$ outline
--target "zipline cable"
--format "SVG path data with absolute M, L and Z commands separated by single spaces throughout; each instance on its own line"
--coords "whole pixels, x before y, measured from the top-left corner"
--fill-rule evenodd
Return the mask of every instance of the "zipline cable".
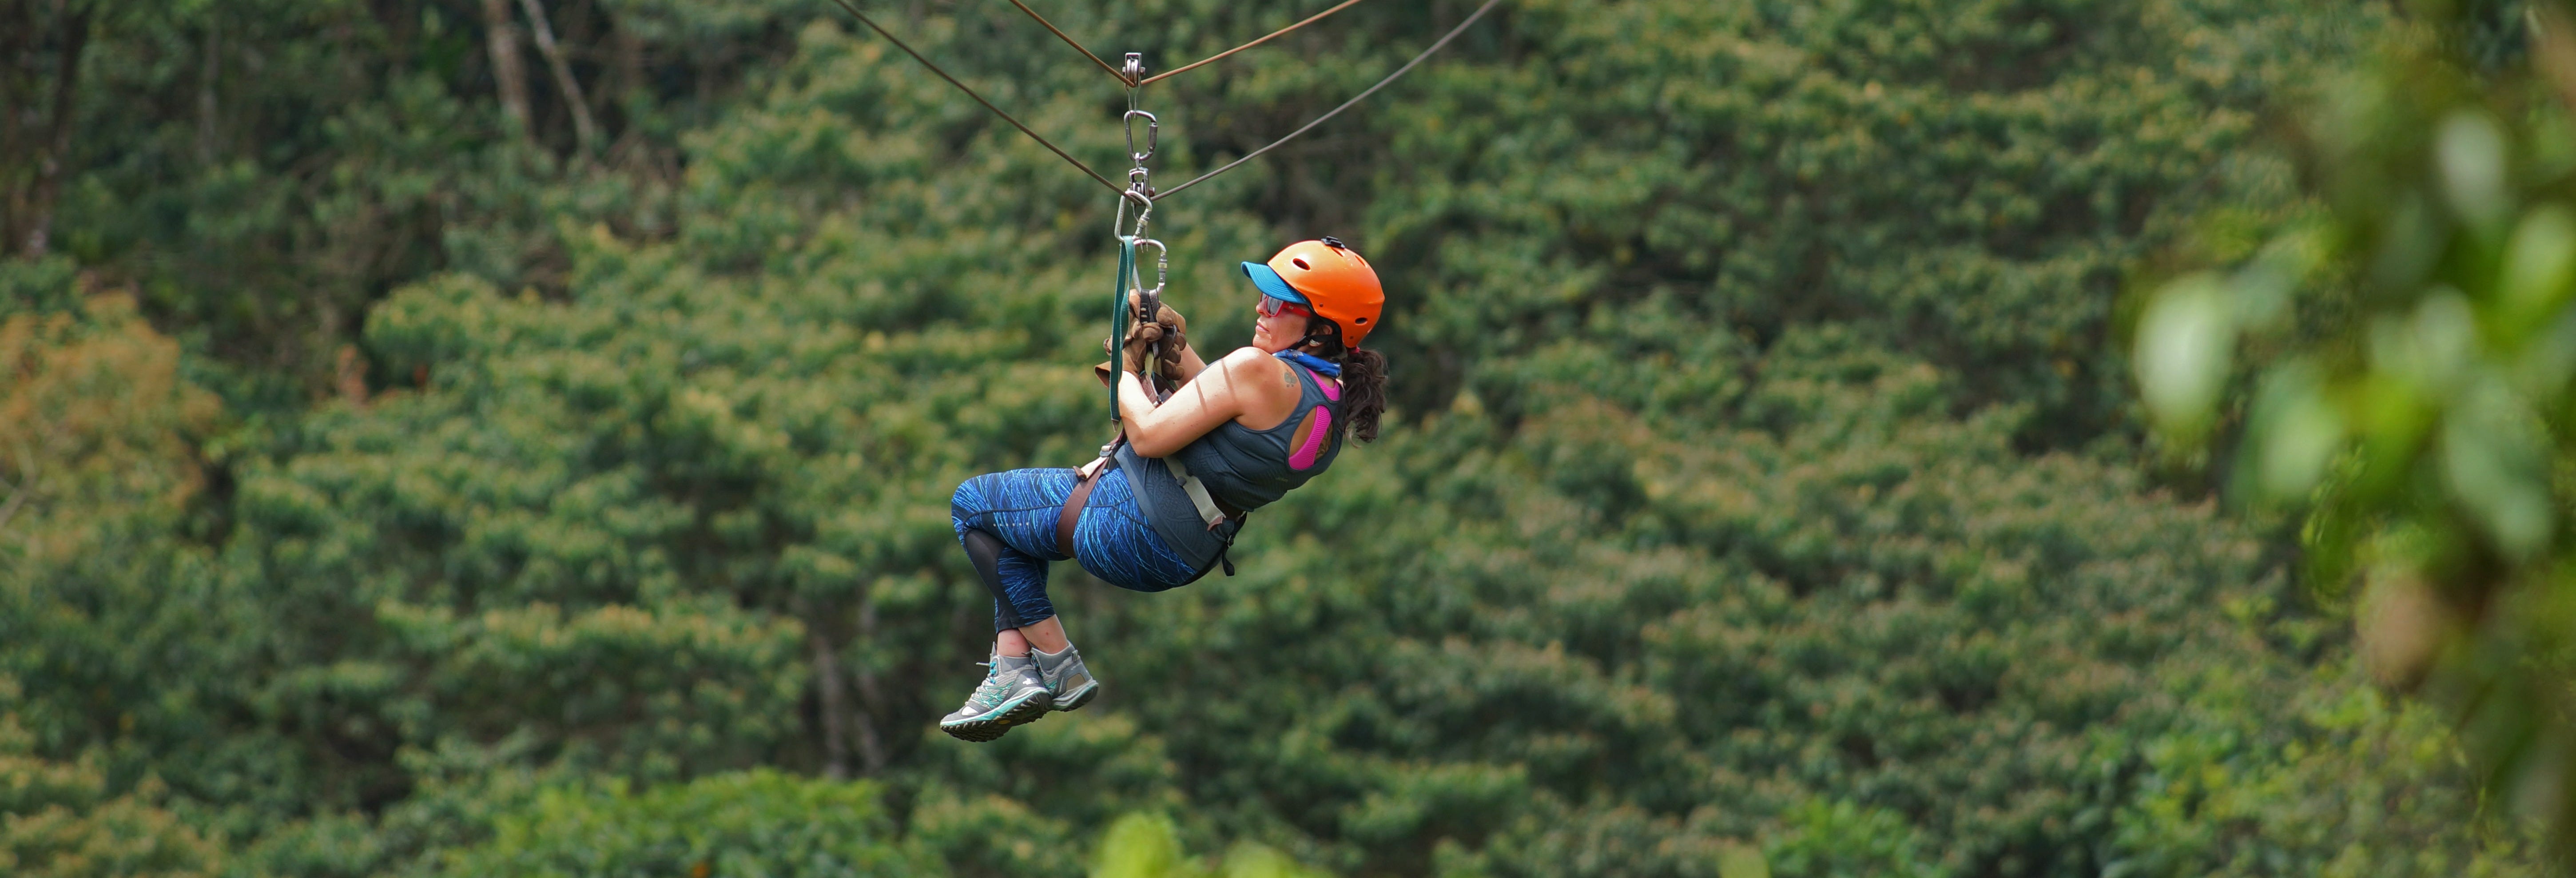
M 1223 166 L 1156 194 L 1156 198 L 1166 198 L 1232 169 L 1301 135 L 1370 96 L 1406 73 L 1443 48 L 1475 23 L 1502 0 L 1489 0 L 1445 35 L 1411 60 L 1368 89 L 1285 136 Z
M 1271 40 L 1329 16 L 1357 3 L 1362 0 L 1347 0 L 1323 11 L 1254 40 L 1176 69 L 1139 80 L 1133 79 L 1083 46 L 1021 0 L 1009 0 L 1012 4 L 1068 45 L 1072 47 L 1129 88 L 1138 88 L 1220 60 Z
M 1114 192 L 1124 192 L 1125 190 L 1074 158 L 943 70 L 862 13 L 847 0 L 832 0 L 835 4 L 928 69 L 1061 158 Z
M 1134 85 L 1141 87 L 1214 62 L 1263 43 L 1331 15 L 1357 3 L 1362 0 L 1343 0 L 1345 1 L 1328 9 L 1257 39 L 1193 63 L 1143 79 Z M 1011 0 L 1016 4 L 1020 0 Z
M 1044 17 L 1019 0 L 1010 0 L 1010 2 L 1068 45 L 1079 51 L 1123 84 L 1131 88 L 1136 87 L 1137 83 L 1053 25 Z
M 1226 172 L 1276 148 L 1322 124 L 1384 88 L 1445 47 L 1501 1 L 1489 0 L 1415 57 L 1366 90 L 1288 134 L 1225 165 L 1191 179 L 1171 189 L 1146 195 L 1153 198 L 1168 197 Z M 870 19 L 847 0 L 831 1 L 936 75 L 964 93 L 1045 148 L 1104 186 L 1127 197 L 1127 192 L 987 100 Z M 1255 41 L 1185 67 L 1136 82 L 1130 89 L 1214 61 L 1345 8 L 1359 0 L 1347 0 L 1342 4 Z M 1049 29 L 1071 44 L 1071 39 L 1049 25 Z M 1113 72 L 1123 82 L 1129 81 L 1126 75 Z

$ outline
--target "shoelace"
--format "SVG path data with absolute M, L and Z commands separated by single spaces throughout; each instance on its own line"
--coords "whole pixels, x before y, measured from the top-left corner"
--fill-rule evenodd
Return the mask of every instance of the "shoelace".
M 970 701 L 988 704 L 998 703 L 1008 691 L 1008 684 L 1004 683 L 999 668 L 998 662 L 990 661 L 972 664 L 988 668 L 988 676 L 979 686 Z

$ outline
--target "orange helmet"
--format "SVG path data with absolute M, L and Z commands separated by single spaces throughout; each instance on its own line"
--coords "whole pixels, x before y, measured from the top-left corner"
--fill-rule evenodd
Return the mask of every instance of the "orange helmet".
M 1378 324 L 1384 300 L 1383 288 L 1367 261 L 1333 236 L 1290 244 L 1266 263 L 1242 262 L 1243 270 L 1263 294 L 1284 301 L 1308 305 L 1316 315 L 1331 320 L 1341 330 L 1344 347 L 1356 347 Z

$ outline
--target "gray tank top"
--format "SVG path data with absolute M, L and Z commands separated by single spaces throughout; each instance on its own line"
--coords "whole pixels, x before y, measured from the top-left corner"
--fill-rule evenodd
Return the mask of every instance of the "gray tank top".
M 1341 444 L 1335 430 L 1340 388 L 1294 362 L 1286 363 L 1301 384 L 1301 400 L 1284 421 L 1267 430 L 1255 430 L 1229 420 L 1173 454 L 1219 503 L 1230 510 L 1229 519 L 1212 532 L 1200 518 L 1179 481 L 1159 459 L 1144 458 L 1122 443 L 1117 454 L 1121 467 L 1129 472 L 1148 523 L 1171 545 L 1203 570 L 1231 541 L 1241 522 L 1231 513 L 1248 512 L 1267 504 L 1325 471 L 1337 457 Z

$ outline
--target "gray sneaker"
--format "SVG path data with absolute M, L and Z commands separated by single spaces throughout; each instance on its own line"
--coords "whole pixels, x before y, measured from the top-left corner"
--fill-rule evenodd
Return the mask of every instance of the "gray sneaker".
M 1046 713 L 1054 701 L 1033 660 L 1028 656 L 1008 657 L 995 655 L 990 662 L 988 675 L 962 707 L 940 720 L 940 730 L 963 740 L 978 742 L 995 740 L 1004 735 L 1010 727 L 1037 719 Z
M 1100 687 L 1096 679 L 1090 674 L 1077 649 L 1069 644 L 1063 652 L 1052 655 L 1036 650 L 1032 651 L 1044 684 L 1054 697 L 1052 710 L 1069 711 L 1081 708 L 1098 695 Z

